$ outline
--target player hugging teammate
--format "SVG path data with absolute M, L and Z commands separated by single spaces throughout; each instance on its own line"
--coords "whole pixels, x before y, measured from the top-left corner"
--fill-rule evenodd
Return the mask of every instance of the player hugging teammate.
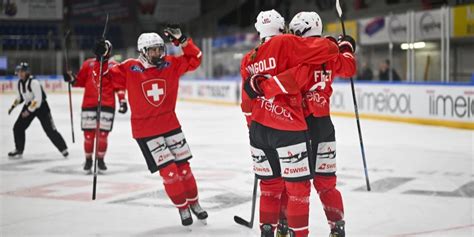
M 282 35 L 281 31 L 284 27 L 284 20 L 275 10 L 261 12 L 257 17 L 256 28 L 263 42 L 259 47 L 247 54 L 242 61 L 241 73 L 243 80 L 242 110 L 246 115 L 249 123 L 251 151 L 254 162 L 254 172 L 261 179 L 260 216 L 262 237 L 274 236 L 274 230 L 278 227 L 277 236 L 308 236 L 309 232 L 308 228 L 310 183 L 311 178 L 322 202 L 331 231 L 330 236 L 345 236 L 342 197 L 336 188 L 335 137 L 334 128 L 329 115 L 329 99 L 332 93 L 331 84 L 334 76 L 352 76 L 355 72 L 355 61 L 354 57 L 355 43 L 351 36 L 342 37 L 338 40 L 330 37 L 320 37 L 322 32 L 322 21 L 315 12 L 303 12 L 296 15 L 289 26 L 294 35 Z

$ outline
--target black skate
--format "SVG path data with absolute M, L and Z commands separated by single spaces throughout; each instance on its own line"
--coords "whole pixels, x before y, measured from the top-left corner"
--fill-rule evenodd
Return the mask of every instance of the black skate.
M 86 159 L 85 163 L 84 164 L 84 168 L 83 166 L 84 171 L 85 171 L 89 174 L 93 173 L 92 172 L 91 170 L 93 162 L 92 159 Z
M 345 221 L 343 220 L 341 220 L 336 222 L 334 228 L 332 229 L 330 234 L 329 237 L 345 237 Z
M 68 158 L 69 154 L 68 150 L 66 149 L 62 151 L 61 150 L 61 154 L 62 154 L 64 158 Z
M 98 159 L 98 165 L 97 163 L 99 170 L 99 172 L 105 172 L 107 169 L 107 165 L 106 167 L 105 163 L 103 159 Z
M 290 237 L 288 225 L 288 223 L 286 219 L 281 219 L 278 224 L 277 229 L 276 237 Z
M 207 225 L 207 223 L 208 213 L 204 210 L 202 208 L 198 202 L 195 203 L 190 205 L 190 208 L 192 212 L 198 219 L 199 220 L 205 225 Z
M 190 226 L 193 222 L 193 221 L 189 208 L 185 208 L 187 209 L 179 209 L 179 212 L 181 220 L 183 226 Z
M 8 153 L 8 157 L 12 159 L 21 159 L 22 157 L 22 153 L 24 152 L 20 151 L 19 151 L 15 149 L 15 150 Z
M 274 237 L 274 234 L 272 230 L 272 225 L 270 224 L 263 224 L 261 227 L 261 237 Z

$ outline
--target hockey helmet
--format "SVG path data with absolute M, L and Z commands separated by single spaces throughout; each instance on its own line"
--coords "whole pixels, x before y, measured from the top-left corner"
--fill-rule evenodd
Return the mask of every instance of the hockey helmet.
M 152 32 L 150 33 L 142 33 L 139 37 L 137 43 L 137 48 L 138 50 L 142 55 L 149 63 L 154 65 L 158 65 L 162 63 L 164 59 L 163 59 L 166 55 L 166 48 L 163 39 L 156 33 Z M 160 55 L 152 58 L 148 56 L 148 50 L 152 48 L 158 48 L 160 53 Z
M 260 39 L 264 39 L 264 38 L 272 36 L 279 35 L 283 33 L 285 28 L 285 21 L 284 19 L 276 10 L 272 9 L 273 10 L 265 11 L 261 11 L 258 15 L 256 19 L 255 28 L 259 34 Z
M 15 70 L 15 74 L 18 74 L 19 71 L 24 71 L 29 73 L 30 72 L 30 68 L 28 63 L 26 62 L 20 62 L 20 64 L 16 66 Z
M 289 25 L 289 28 L 292 33 L 296 35 L 304 37 L 315 36 L 321 36 L 322 32 L 322 21 L 319 15 L 315 12 L 300 12 L 294 16 Z

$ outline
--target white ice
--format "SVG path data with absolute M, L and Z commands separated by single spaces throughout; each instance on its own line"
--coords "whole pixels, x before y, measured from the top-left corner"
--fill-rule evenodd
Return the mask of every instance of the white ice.
M 255 228 L 248 229 L 234 223 L 233 216 L 238 215 L 246 219 L 250 217 L 251 196 L 253 180 L 248 145 L 247 130 L 238 107 L 178 102 L 177 111 L 184 131 L 194 156 L 191 163 L 198 184 L 202 206 L 208 209 L 210 215 L 207 227 L 195 221 L 190 231 L 180 226 L 178 213 L 164 194 L 160 176 L 149 174 L 138 146 L 131 136 L 129 113 L 125 115 L 117 114 L 113 131 L 109 137 L 109 146 L 106 159 L 109 169 L 107 174 L 98 176 L 97 200 L 91 201 L 92 177 L 81 172 L 84 159 L 80 126 L 80 94 L 73 94 L 76 143 L 72 144 L 68 108 L 67 96 L 63 94 L 49 94 L 48 98 L 56 126 L 68 143 L 70 154 L 69 159 L 64 159 L 47 138 L 37 120 L 32 123 L 26 134 L 26 148 L 22 160 L 9 160 L 6 153 L 14 147 L 12 128 L 21 108 L 16 109 L 11 116 L 6 115 L 14 96 L 2 94 L 0 98 L 0 144 L 0 236 L 232 236 L 259 236 L 257 211 Z M 361 121 L 370 179 L 374 191 L 365 192 L 365 182 L 355 120 L 350 118 L 333 117 L 337 135 L 338 185 L 344 199 L 347 236 L 474 236 L 473 131 L 448 128 L 366 120 Z M 329 231 L 319 199 L 313 188 L 311 199 L 310 236 L 327 236 Z

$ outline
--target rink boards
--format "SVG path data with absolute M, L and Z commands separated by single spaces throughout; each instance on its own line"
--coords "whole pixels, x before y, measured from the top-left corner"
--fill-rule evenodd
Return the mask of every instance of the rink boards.
M 468 129 L 474 129 L 474 84 L 439 84 L 417 83 L 390 83 L 356 82 L 356 95 L 359 113 L 362 118 L 443 126 Z M 181 80 L 180 85 L 179 97 L 184 100 L 234 105 L 238 105 L 240 100 L 240 81 L 234 80 L 223 81 L 215 80 Z M 337 81 L 332 85 L 334 90 L 331 100 L 331 114 L 339 116 L 354 116 L 354 108 L 350 83 Z M 67 92 L 67 85 L 59 77 L 53 76 L 38 77 L 47 92 Z M 1 93 L 13 93 L 17 81 L 0 78 Z M 76 91 L 81 89 L 72 89 Z
M 474 129 L 474 85 L 466 85 L 427 84 L 387 83 L 362 83 L 356 82 L 356 96 L 360 115 L 364 118 L 444 126 L 469 129 Z M 220 103 L 238 104 L 240 99 L 240 83 L 233 81 L 181 81 L 179 97 L 188 100 L 208 101 Z M 342 116 L 354 116 L 354 108 L 350 83 L 346 82 L 337 82 L 332 84 L 334 91 L 330 101 L 332 114 Z

